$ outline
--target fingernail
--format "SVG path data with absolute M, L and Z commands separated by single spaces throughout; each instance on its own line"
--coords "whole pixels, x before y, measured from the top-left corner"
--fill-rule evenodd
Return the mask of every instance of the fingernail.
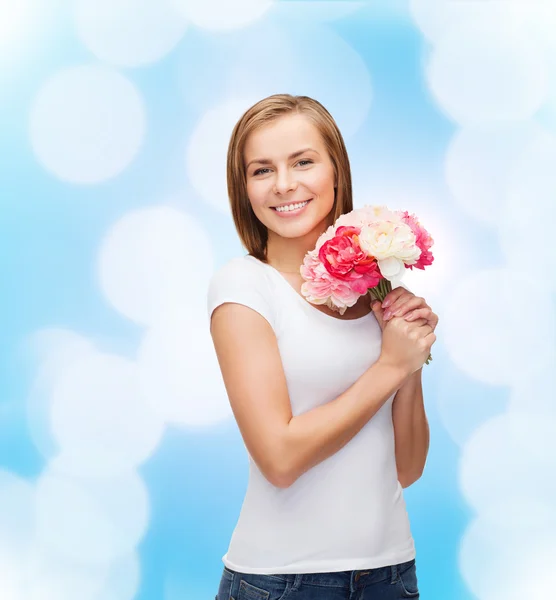
M 384 320 L 385 319 L 389 319 L 391 317 L 391 313 L 388 309 L 383 315 Z
M 384 301 L 383 300 L 382 307 L 384 308 L 388 307 L 390 305 L 391 301 L 388 299 Z

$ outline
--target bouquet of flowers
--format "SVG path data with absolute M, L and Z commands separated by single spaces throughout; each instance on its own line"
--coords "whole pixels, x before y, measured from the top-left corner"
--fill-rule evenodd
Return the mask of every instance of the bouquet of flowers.
M 318 239 L 315 248 L 306 254 L 300 272 L 305 281 L 302 285 L 301 292 L 308 301 L 314 304 L 323 304 L 343 315 L 347 308 L 353 306 L 360 297 L 370 291 L 375 300 L 383 301 L 386 295 L 395 287 L 399 286 L 406 269 L 423 269 L 433 263 L 433 256 L 430 249 L 434 241 L 415 216 L 405 211 L 393 211 L 384 206 L 366 206 L 342 215 Z M 429 355 L 427 363 L 433 358 Z

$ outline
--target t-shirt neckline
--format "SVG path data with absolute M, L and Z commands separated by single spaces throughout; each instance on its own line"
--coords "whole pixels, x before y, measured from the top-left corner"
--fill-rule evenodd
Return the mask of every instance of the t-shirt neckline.
M 252 259 L 266 267 L 275 273 L 277 277 L 281 280 L 298 299 L 301 302 L 306 305 L 307 309 L 325 318 L 325 319 L 345 323 L 360 323 L 371 315 L 374 316 L 372 310 L 364 316 L 353 319 L 345 319 L 334 317 L 323 312 L 314 306 L 300 295 L 280 272 L 272 266 L 247 253 L 246 258 Z

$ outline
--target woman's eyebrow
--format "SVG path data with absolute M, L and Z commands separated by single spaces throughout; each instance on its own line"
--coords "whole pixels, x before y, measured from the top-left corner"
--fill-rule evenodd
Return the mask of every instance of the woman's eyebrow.
M 291 160 L 304 153 L 310 151 L 317 153 L 315 154 L 319 154 L 317 151 L 309 147 L 297 151 L 293 153 L 288 156 L 288 160 Z M 255 159 L 249 162 L 246 166 L 247 169 L 251 164 L 255 163 L 264 164 L 269 164 L 272 162 L 271 159 L 265 158 L 258 158 L 260 159 Z

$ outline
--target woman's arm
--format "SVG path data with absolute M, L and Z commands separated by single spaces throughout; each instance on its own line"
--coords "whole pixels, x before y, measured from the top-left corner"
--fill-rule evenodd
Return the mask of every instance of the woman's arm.
M 392 415 L 395 437 L 395 450 L 398 479 L 403 488 L 408 487 L 420 478 L 424 469 L 429 447 L 429 428 L 424 405 L 422 385 L 422 368 L 413 373 L 404 383 L 397 392 L 392 405 Z
M 288 430 L 284 439 L 287 470 L 286 483 L 290 485 L 305 472 L 338 451 L 353 438 L 383 405 L 390 396 L 401 386 L 408 376 L 404 371 L 379 359 L 358 378 L 352 386 L 334 400 L 291 419 L 288 425 Z
M 241 304 L 225 303 L 214 310 L 211 323 L 211 333 L 231 406 L 247 449 L 264 476 L 275 486 L 285 488 L 293 484 L 303 473 L 337 452 L 353 438 L 410 375 L 400 365 L 379 359 L 347 390 L 332 401 L 297 416 L 293 417 L 283 368 L 275 334 L 270 324 L 257 312 Z
M 404 489 L 420 478 L 423 472 L 429 448 L 429 429 L 424 406 L 422 386 L 422 367 L 412 374 L 398 391 L 393 402 L 392 415 L 395 434 L 396 461 L 399 481 Z M 434 332 L 439 321 L 438 317 L 422 297 L 418 297 L 404 287 L 398 287 L 387 294 L 381 306 L 377 301 L 371 305 L 383 332 L 390 319 L 394 320 L 403 319 L 415 322 L 418 318 L 423 318 Z

